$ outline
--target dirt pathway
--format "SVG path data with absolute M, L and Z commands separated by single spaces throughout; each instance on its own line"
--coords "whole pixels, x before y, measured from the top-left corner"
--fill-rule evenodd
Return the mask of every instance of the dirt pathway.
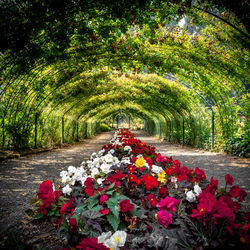
M 111 139 L 113 132 L 104 132 L 106 133 L 99 134 L 90 139 L 86 139 L 82 142 L 66 148 L 57 149 L 52 151 L 35 155 L 31 155 L 19 158 L 20 159 L 7 160 L 3 162 L 0 162 L 0 234 L 14 227 L 18 224 L 18 221 L 26 216 L 25 211 L 26 209 L 30 208 L 29 201 L 30 198 L 35 196 L 41 182 L 48 179 L 55 183 L 59 180 L 60 176 L 59 175 L 60 171 L 65 170 L 69 165 L 79 166 L 82 161 L 89 159 L 91 153 L 101 150 L 101 147 Z
M 234 180 L 234 185 L 238 185 L 246 190 L 247 194 L 245 205 L 247 210 L 250 211 L 250 161 L 246 159 L 242 159 L 223 154 L 210 152 L 197 149 L 185 146 L 184 147 L 178 144 L 171 144 L 166 141 L 162 141 L 157 139 L 153 136 L 149 136 L 143 131 L 135 131 L 135 136 L 139 139 L 146 142 L 148 144 L 156 147 L 157 152 L 167 156 L 172 156 L 174 160 L 179 160 L 182 166 L 186 166 L 189 168 L 194 168 L 197 166 L 205 171 L 208 179 L 214 176 L 214 178 L 219 180 L 219 186 L 225 186 L 225 181 L 224 177 L 227 173 L 233 176 Z

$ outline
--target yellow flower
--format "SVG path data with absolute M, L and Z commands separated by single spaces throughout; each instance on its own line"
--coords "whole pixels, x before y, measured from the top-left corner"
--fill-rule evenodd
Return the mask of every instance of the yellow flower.
M 158 179 L 156 180 L 160 181 L 160 182 L 165 184 L 167 181 L 165 178 L 166 173 L 165 173 L 164 169 L 162 172 L 158 174 Z
M 135 163 L 135 165 L 137 168 L 141 168 L 145 165 L 146 161 L 144 158 L 141 157 L 137 159 Z

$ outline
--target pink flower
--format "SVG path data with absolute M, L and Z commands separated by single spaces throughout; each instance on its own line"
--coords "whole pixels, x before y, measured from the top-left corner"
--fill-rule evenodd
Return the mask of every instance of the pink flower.
M 108 196 L 107 194 L 102 194 L 104 195 L 101 195 L 99 202 L 99 204 L 101 204 L 110 198 Z
M 167 228 L 168 225 L 172 224 L 172 214 L 167 212 L 163 210 L 160 210 L 158 213 L 158 221 L 162 226 L 163 224 L 163 227 Z
M 234 181 L 233 177 L 230 175 L 228 173 L 225 177 L 226 185 L 232 185 Z
M 176 207 L 180 202 L 180 201 L 172 197 L 167 196 L 166 198 L 162 199 L 161 200 L 157 205 L 158 208 L 167 210 L 168 211 L 172 212 L 176 212 Z

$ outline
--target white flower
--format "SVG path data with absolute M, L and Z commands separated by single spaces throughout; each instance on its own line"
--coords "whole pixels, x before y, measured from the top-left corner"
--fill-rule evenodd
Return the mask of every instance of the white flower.
M 112 249 L 113 250 L 119 250 L 119 247 L 121 247 L 125 245 L 127 234 L 125 231 L 117 231 L 108 239 L 104 240 L 103 244 L 107 247 Z
M 80 181 L 82 185 L 83 187 L 86 180 L 89 176 L 83 176 L 80 180 Z
M 81 165 L 85 165 L 86 162 L 84 161 L 82 161 L 80 165 L 83 166 Z
M 112 233 L 111 231 L 107 232 L 103 232 L 98 238 L 98 243 L 104 243 L 104 241 L 111 237 Z
M 97 168 L 93 168 L 91 174 L 92 178 L 94 178 L 94 176 L 99 175 L 99 170 Z
M 117 157 L 113 157 L 113 163 L 114 165 L 119 164 L 119 161 Z
M 92 152 L 91 159 L 94 159 L 97 155 L 97 153 L 95 151 L 93 154 Z
M 103 149 L 99 151 L 97 155 L 99 156 L 97 157 L 101 157 L 105 151 L 104 149 Z
M 107 152 L 110 154 L 114 154 L 115 151 L 116 150 L 112 149 Z
M 157 174 L 161 173 L 163 170 L 162 168 L 156 165 L 152 165 L 152 172 L 153 172 Z
M 198 184 L 197 184 L 195 185 L 194 186 L 194 192 L 196 195 L 197 196 L 201 194 L 202 192 L 202 190 Z
M 62 182 L 63 184 L 67 183 L 71 181 L 71 179 L 68 175 L 64 175 L 62 178 Z
M 102 184 L 104 180 L 105 179 L 99 178 L 96 180 L 99 185 L 103 185 Z
M 74 180 L 76 181 L 80 181 L 85 172 L 86 171 L 82 168 L 78 168 L 75 173 L 73 177 Z
M 124 149 L 124 151 L 130 151 L 128 152 L 132 151 L 132 148 L 129 146 L 125 146 Z
M 60 173 L 60 177 L 62 177 L 68 175 L 68 172 L 66 171 L 61 171 Z
M 104 157 L 104 161 L 107 163 L 112 163 L 113 161 L 113 156 L 110 154 L 106 154 Z
M 76 169 L 77 168 L 73 166 L 69 166 L 68 169 L 68 174 L 71 175 L 75 173 Z
M 174 183 L 178 182 L 177 181 L 177 178 L 172 176 L 171 178 L 171 182 Z
M 100 168 L 101 168 L 102 172 L 106 174 L 107 174 L 111 171 L 110 170 L 111 165 L 109 164 L 103 163 Z
M 95 167 L 99 167 L 100 165 L 100 158 L 95 158 L 93 161 L 91 166 L 90 167 L 90 168 Z
M 67 184 L 62 190 L 63 193 L 69 195 L 70 195 L 70 194 L 72 190 L 72 188 L 69 188 L 71 187 Z
M 188 200 L 190 202 L 194 202 L 196 199 L 196 197 L 192 190 L 190 192 L 189 190 L 186 194 L 186 200 Z
M 144 168 L 145 167 L 149 169 L 150 167 L 148 163 L 147 162 L 144 164 Z
M 121 161 L 121 163 L 130 164 L 131 164 L 130 158 L 126 157 L 124 157 Z

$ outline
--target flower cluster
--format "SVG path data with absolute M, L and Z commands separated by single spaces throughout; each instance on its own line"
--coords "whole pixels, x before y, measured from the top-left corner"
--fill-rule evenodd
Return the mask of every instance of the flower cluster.
M 212 178 L 208 183 L 204 171 L 198 167 L 191 169 L 181 165 L 179 161 L 155 152 L 155 148 L 148 145 L 135 138 L 134 134 L 127 130 L 117 130 L 108 144 L 104 146 L 101 151 L 92 154 L 89 161 L 83 162 L 79 168 L 71 166 L 67 170 L 60 173 L 62 183 L 61 188 L 63 195 L 58 191 L 54 191 L 52 183 L 48 181 L 42 183 L 38 195 L 42 202 L 35 214 L 39 219 L 39 214 L 47 215 L 43 209 L 52 209 L 55 203 L 61 204 L 57 213 L 62 235 L 71 239 L 71 244 L 78 249 L 142 249 L 167 248 L 167 244 L 175 244 L 175 249 L 184 243 L 191 248 L 200 248 L 210 246 L 230 243 L 229 245 L 249 244 L 249 213 L 241 212 L 241 204 L 247 193 L 237 185 L 233 186 L 234 181 L 232 176 L 226 175 L 225 179 L 226 183 L 225 188 L 218 189 L 218 182 Z M 200 230 L 190 229 L 190 225 L 196 225 L 195 228 L 203 228 Z M 219 233 L 211 234 L 212 230 Z

